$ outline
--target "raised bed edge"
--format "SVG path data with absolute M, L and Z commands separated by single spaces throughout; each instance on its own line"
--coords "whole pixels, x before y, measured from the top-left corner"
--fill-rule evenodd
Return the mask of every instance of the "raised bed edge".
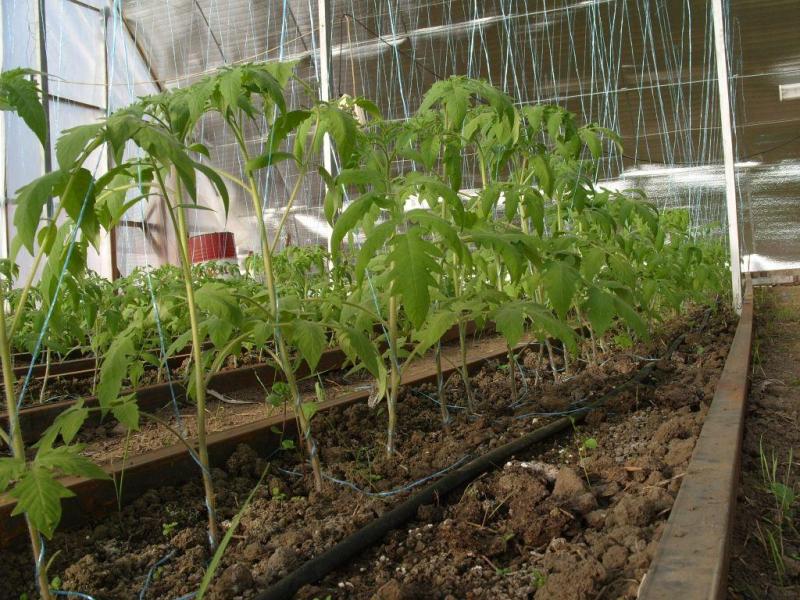
M 711 404 L 686 473 L 649 569 L 640 587 L 638 598 L 642 600 L 672 600 L 676 598 L 691 600 L 718 600 L 726 597 L 730 548 L 740 468 L 742 438 L 749 381 L 753 332 L 753 283 L 747 282 L 740 320 Z

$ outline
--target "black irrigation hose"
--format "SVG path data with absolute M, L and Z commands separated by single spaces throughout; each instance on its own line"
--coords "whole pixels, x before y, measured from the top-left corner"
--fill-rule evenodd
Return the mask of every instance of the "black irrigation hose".
M 297 591 L 305 585 L 314 583 L 379 541 L 392 530 L 399 528 L 416 515 L 419 507 L 431 503 L 484 473 L 503 465 L 515 455 L 535 444 L 545 440 L 562 431 L 573 428 L 574 424 L 583 420 L 590 412 L 621 392 L 644 381 L 656 367 L 657 362 L 651 362 L 641 369 L 630 379 L 569 417 L 563 417 L 530 433 L 485 454 L 457 470 L 451 472 L 396 507 L 352 534 L 319 556 L 308 561 L 276 583 L 256 596 L 256 600 L 284 600 L 292 598 Z M 685 332 L 673 340 L 662 359 L 668 359 L 686 337 Z M 701 325 L 701 330 L 705 325 L 710 311 Z

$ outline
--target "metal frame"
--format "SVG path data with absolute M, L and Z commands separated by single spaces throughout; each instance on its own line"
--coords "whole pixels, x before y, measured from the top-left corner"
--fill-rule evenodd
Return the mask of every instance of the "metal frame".
M 735 170 L 735 159 L 733 147 L 733 129 L 730 105 L 729 78 L 723 7 L 722 0 L 712 0 L 715 50 L 719 96 L 721 129 L 726 189 L 726 202 L 728 226 L 732 295 L 734 308 L 741 315 L 742 305 L 742 285 L 740 247 Z

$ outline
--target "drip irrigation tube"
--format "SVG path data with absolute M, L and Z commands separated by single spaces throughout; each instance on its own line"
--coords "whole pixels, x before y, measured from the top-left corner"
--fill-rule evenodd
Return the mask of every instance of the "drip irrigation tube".
M 484 473 L 503 465 L 515 455 L 563 431 L 572 429 L 574 424 L 583 420 L 590 412 L 621 392 L 644 381 L 656 367 L 657 362 L 650 362 L 624 383 L 569 417 L 563 417 L 498 448 L 494 449 L 475 459 L 459 469 L 451 472 L 383 515 L 352 534 L 319 556 L 308 561 L 276 583 L 256 596 L 256 600 L 283 600 L 291 598 L 302 587 L 320 580 L 332 571 L 344 565 L 354 557 L 381 540 L 389 532 L 400 527 L 415 516 L 419 507 L 431 503 Z M 677 337 L 669 346 L 663 358 L 668 359 L 684 340 L 686 333 Z

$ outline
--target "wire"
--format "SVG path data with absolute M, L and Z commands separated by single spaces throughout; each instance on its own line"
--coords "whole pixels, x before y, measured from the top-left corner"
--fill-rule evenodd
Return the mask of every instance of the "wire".
M 465 462 L 471 456 L 468 453 L 450 465 L 432 474 L 410 483 L 393 489 L 388 491 L 378 492 L 371 492 L 360 488 L 353 483 L 346 480 L 338 479 L 323 473 L 323 477 L 337 484 L 348 488 L 367 496 L 384 498 L 393 496 L 410 490 L 426 482 L 436 478 L 456 468 Z M 280 468 L 276 470 L 289 475 L 297 477 L 302 477 L 301 473 L 294 471 Z
M 718 163 L 699 162 L 695 161 L 691 162 L 669 162 L 648 157 L 645 159 L 633 157 L 623 153 L 621 156 L 638 164 L 658 164 L 668 166 L 707 166 Z M 800 133 L 783 142 L 764 150 L 758 151 L 745 156 L 737 157 L 739 161 L 747 160 L 761 155 L 768 154 L 780 149 L 800 140 Z

